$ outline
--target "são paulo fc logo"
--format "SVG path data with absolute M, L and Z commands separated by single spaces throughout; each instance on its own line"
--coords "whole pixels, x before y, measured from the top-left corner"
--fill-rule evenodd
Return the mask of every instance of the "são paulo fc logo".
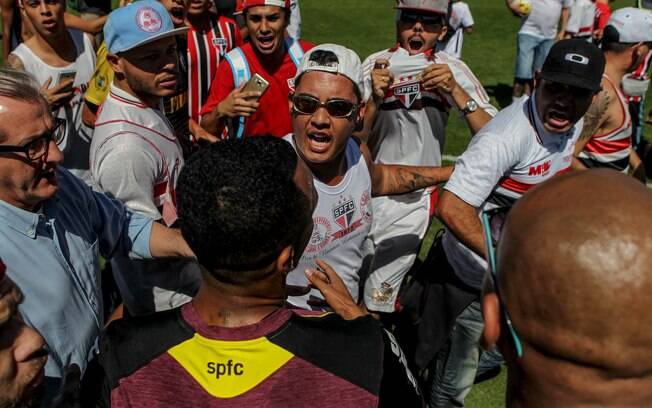
M 355 204 L 353 200 L 347 200 L 345 201 L 341 200 L 338 204 L 333 210 L 333 217 L 335 221 L 342 229 L 347 229 L 350 225 L 356 208 Z
M 144 7 L 139 9 L 136 15 L 136 23 L 139 28 L 144 31 L 150 33 L 155 33 L 161 30 L 162 24 L 162 19 L 160 15 L 157 11 L 152 8 L 148 7 Z
M 317 217 L 313 218 L 313 225 L 314 223 L 312 234 L 309 242 L 305 250 L 308 253 L 321 252 L 332 239 L 331 231 L 332 231 L 330 222 L 324 217 Z
M 372 212 L 370 204 L 371 199 L 370 195 L 368 191 L 365 191 L 362 195 L 360 199 L 360 207 L 362 214 L 363 218 L 366 222 L 370 224 L 371 223 L 373 219 Z
M 406 109 L 409 109 L 416 100 L 420 98 L 421 92 L 420 81 L 412 81 L 410 82 L 401 83 L 393 87 L 393 91 L 394 95 L 398 98 Z

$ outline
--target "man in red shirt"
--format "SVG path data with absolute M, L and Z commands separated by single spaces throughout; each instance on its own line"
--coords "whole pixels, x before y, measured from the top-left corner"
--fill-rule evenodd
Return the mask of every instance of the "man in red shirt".
M 246 135 L 261 134 L 265 133 L 280 137 L 292 132 L 290 113 L 287 101 L 293 86 L 293 79 L 304 53 L 314 46 L 310 43 L 285 37 L 285 31 L 289 23 L 290 0 L 244 0 L 243 9 L 250 42 L 231 51 L 220 64 L 207 101 L 201 111 L 201 126 L 211 134 L 226 134 L 232 138 L 240 138 Z M 241 92 L 244 85 L 255 73 L 261 76 L 270 84 L 264 92 Z

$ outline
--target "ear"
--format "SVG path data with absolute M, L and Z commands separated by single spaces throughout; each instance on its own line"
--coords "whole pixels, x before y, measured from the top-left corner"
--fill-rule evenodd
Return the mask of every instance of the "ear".
M 488 292 L 490 293 L 485 293 L 482 299 L 482 309 L 484 322 L 484 326 L 482 336 L 482 344 L 485 349 L 489 350 L 495 347 L 501 334 L 500 316 L 500 303 L 498 297 L 495 292 Z
M 122 64 L 120 63 L 121 59 L 118 55 L 109 53 L 106 57 L 107 61 L 115 73 L 118 74 L 124 75 L 124 71 L 122 67 Z
M 542 79 L 541 76 L 541 71 L 539 70 L 534 72 L 534 78 L 533 89 L 537 89 Z
M 439 42 L 443 42 L 445 39 L 448 31 L 448 27 L 447 26 L 443 26 L 439 35 L 437 38 L 438 43 Z
M 295 269 L 294 254 L 294 249 L 290 246 L 286 246 L 281 252 L 277 258 L 276 263 L 276 268 L 278 271 L 282 271 L 285 276 L 290 272 Z

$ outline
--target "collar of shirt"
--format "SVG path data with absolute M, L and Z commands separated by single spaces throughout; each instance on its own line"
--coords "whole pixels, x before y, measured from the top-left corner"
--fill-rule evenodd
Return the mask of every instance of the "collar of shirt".
M 526 113 L 535 131 L 538 141 L 545 146 L 554 146 L 558 148 L 568 139 L 571 138 L 575 130 L 575 125 L 566 133 L 556 133 L 546 130 L 542 122 L 537 109 L 536 108 L 536 92 L 534 92 L 531 98 L 526 102 L 527 106 L 525 107 Z
M 409 51 L 402 47 L 401 47 L 400 43 L 396 43 L 395 46 L 389 49 L 389 52 L 398 53 L 402 54 L 405 56 L 410 56 Z M 421 55 L 425 56 L 428 60 L 433 60 L 435 56 L 435 48 L 431 48 L 433 49 L 429 49 L 422 53 L 414 55 Z
M 20 233 L 30 238 L 35 239 L 37 232 L 37 227 L 40 222 L 45 222 L 46 219 L 50 217 L 53 209 L 56 209 L 56 205 L 50 205 L 54 201 L 58 201 L 58 195 L 45 201 L 41 205 L 41 210 L 34 212 L 27 211 L 14 206 L 0 199 L 0 219 L 11 228 Z

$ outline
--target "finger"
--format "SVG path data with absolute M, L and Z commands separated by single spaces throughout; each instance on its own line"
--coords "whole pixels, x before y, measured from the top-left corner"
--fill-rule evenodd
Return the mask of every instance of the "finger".
M 234 104 L 236 108 L 244 107 L 248 107 L 256 109 L 258 108 L 260 104 L 257 100 L 250 100 L 243 98 L 240 98 L 236 99 L 235 104 Z
M 42 88 L 43 89 L 48 89 L 52 81 L 52 77 L 50 77 L 43 83 Z
M 378 59 L 377 59 L 374 64 L 374 69 L 384 69 L 388 67 L 390 63 L 389 64 L 389 60 L 382 58 Z
M 315 281 L 318 280 L 326 284 L 330 284 L 330 280 L 328 276 L 323 272 L 316 269 L 310 268 L 308 268 L 305 272 L 306 276 L 309 276 L 309 280 L 311 284 Z
M 325 297 L 329 290 L 333 289 L 329 287 L 329 283 L 327 280 L 327 275 L 322 274 L 318 271 L 314 269 L 309 268 L 303 271 L 311 285 L 322 293 Z
M 74 79 L 72 78 L 68 78 L 61 82 L 60 82 L 52 88 L 52 92 L 56 93 L 60 93 L 61 90 L 71 87 L 73 83 Z
M 328 278 L 331 283 L 338 282 L 342 282 L 340 277 L 330 265 L 324 261 L 320 259 L 316 259 L 316 263 L 318 266 Z
M 262 96 L 262 92 L 258 91 L 250 91 L 246 92 L 241 92 L 238 96 L 239 98 L 248 99 L 257 99 L 261 97 Z
M 312 287 L 308 286 L 290 285 L 286 285 L 286 295 L 289 296 L 302 296 L 307 294 L 311 291 Z

